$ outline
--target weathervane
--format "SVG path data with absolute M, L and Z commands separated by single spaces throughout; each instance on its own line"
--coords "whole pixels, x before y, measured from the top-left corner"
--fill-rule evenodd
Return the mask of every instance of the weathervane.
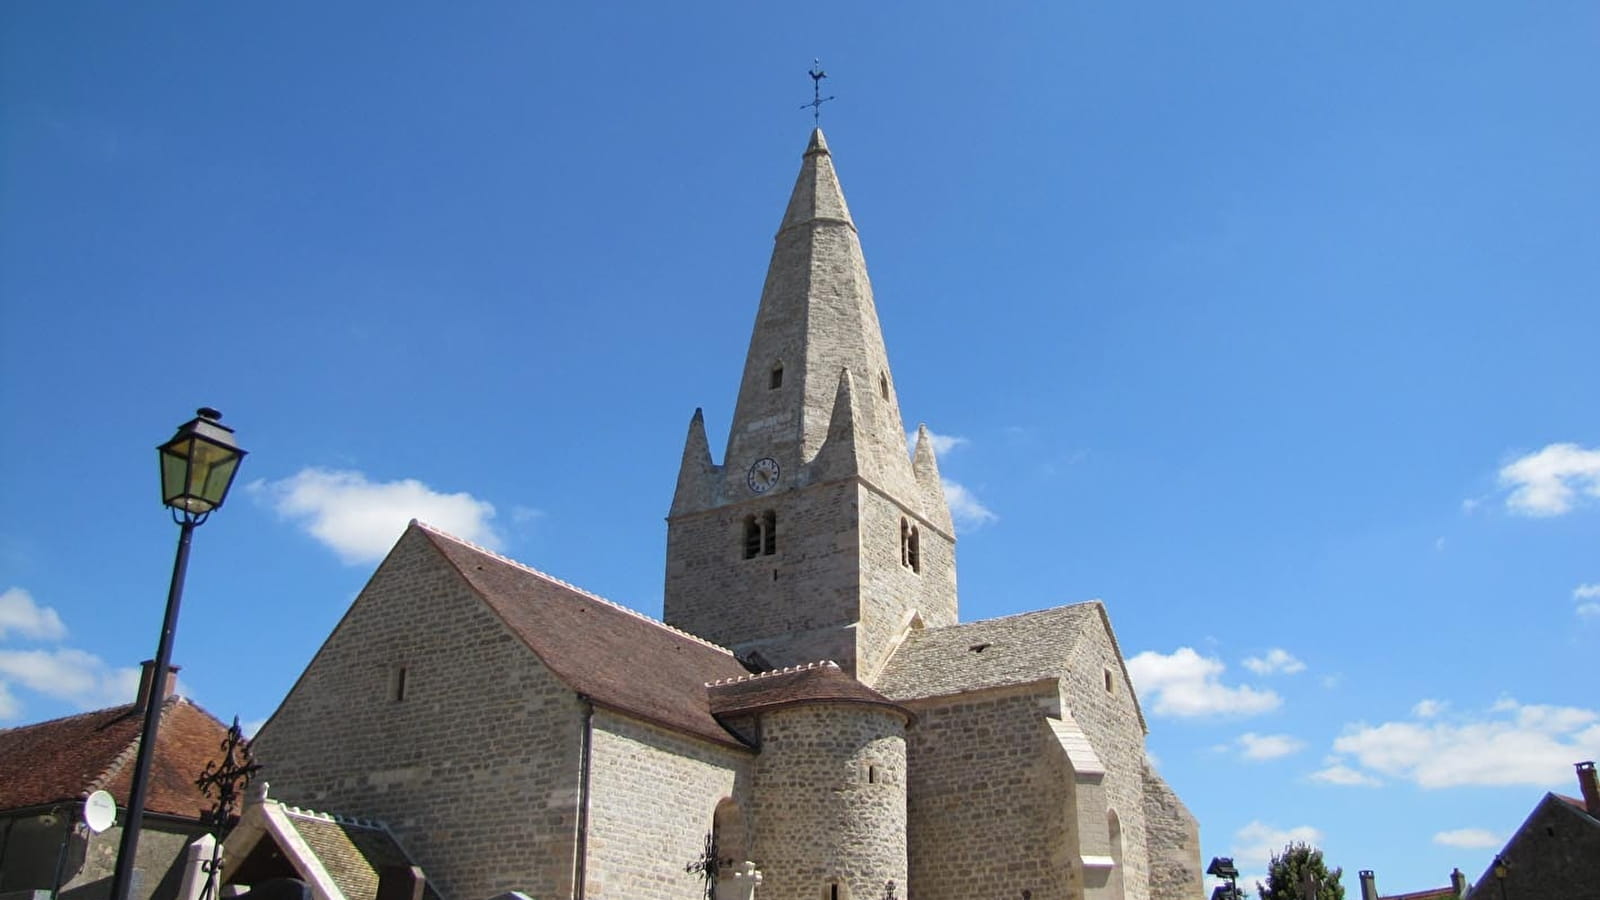
M 814 124 L 820 126 L 820 108 L 823 103 L 833 100 L 834 96 L 823 98 L 820 94 L 820 85 L 822 80 L 828 76 L 821 68 L 819 59 L 814 59 L 812 69 L 808 72 L 814 83 L 814 98 L 811 103 L 802 105 L 801 109 L 810 108 L 813 112 Z

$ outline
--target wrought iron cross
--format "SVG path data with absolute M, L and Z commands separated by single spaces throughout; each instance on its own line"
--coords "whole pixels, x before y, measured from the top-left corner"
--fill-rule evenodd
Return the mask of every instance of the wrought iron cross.
M 261 767 L 252 760 L 247 742 L 244 738 L 237 715 L 220 745 L 221 761 L 210 760 L 194 783 L 208 799 L 215 793 L 216 799 L 213 807 L 202 815 L 202 820 L 219 831 L 227 826 L 239 797 Z
M 811 103 L 802 105 L 801 109 L 813 109 L 814 125 L 820 125 L 820 108 L 823 103 L 833 100 L 834 96 L 823 98 L 820 94 L 820 84 L 822 80 L 828 77 L 825 71 L 820 67 L 820 60 L 814 58 L 813 68 L 808 72 L 814 83 L 814 98 Z

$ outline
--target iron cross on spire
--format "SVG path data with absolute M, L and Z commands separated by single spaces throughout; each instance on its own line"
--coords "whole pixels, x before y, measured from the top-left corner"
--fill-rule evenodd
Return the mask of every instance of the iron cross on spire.
M 820 83 L 827 75 L 820 65 L 820 60 L 814 58 L 813 68 L 808 72 L 814 83 L 814 98 L 811 103 L 802 105 L 801 109 L 812 108 L 814 119 L 814 125 L 820 125 L 820 108 L 823 103 L 833 100 L 834 96 L 823 98 L 820 94 Z

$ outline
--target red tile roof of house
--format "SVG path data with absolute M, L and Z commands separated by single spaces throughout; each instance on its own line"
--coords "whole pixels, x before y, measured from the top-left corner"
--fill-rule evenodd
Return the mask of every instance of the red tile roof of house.
M 727 745 L 745 746 L 714 719 L 707 703 L 705 683 L 749 674 L 730 651 L 582 590 L 529 567 L 414 521 L 411 527 L 425 536 L 554 675 L 597 704 Z
M 79 802 L 94 790 L 107 789 L 122 808 L 127 804 L 142 723 L 133 703 L 0 731 L 0 810 Z M 211 804 L 193 783 L 208 762 L 218 758 L 228 727 L 183 697 L 170 697 L 165 703 L 146 799 L 146 812 L 197 819 Z

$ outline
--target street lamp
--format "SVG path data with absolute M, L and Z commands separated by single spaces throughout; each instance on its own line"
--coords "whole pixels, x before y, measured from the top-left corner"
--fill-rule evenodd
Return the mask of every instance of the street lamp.
M 1240 896 L 1236 882 L 1239 873 L 1232 859 L 1224 857 L 1215 857 L 1211 861 L 1205 873 L 1219 878 L 1227 879 L 1229 883 L 1226 888 L 1220 885 L 1213 891 L 1212 900 L 1237 900 Z
M 1493 864 L 1493 874 L 1499 886 L 1501 896 L 1502 900 L 1506 900 L 1507 896 L 1505 882 L 1509 872 L 1510 867 L 1510 863 L 1501 856 L 1496 854 Z
M 181 529 L 157 652 L 146 696 L 142 730 L 111 891 L 111 900 L 128 900 L 145 804 L 150 765 L 155 751 L 174 634 L 178 616 L 193 529 L 223 504 L 245 452 L 235 444 L 232 429 L 220 424 L 221 413 L 212 408 L 200 408 L 196 418 L 179 427 L 174 437 L 159 447 L 162 500 Z

